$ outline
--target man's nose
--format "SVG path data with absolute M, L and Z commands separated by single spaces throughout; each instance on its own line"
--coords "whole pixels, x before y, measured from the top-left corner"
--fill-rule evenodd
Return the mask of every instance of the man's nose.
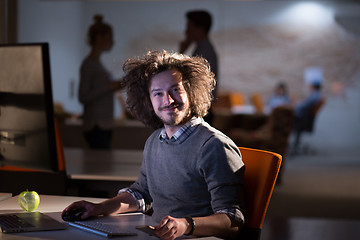
M 165 97 L 165 103 L 168 105 L 172 104 L 174 102 L 174 98 L 170 95 L 172 94 L 166 94 Z

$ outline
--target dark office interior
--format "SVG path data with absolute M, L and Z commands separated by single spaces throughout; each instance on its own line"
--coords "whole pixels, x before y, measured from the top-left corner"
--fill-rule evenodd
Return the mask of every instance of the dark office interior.
M 282 166 L 267 211 L 260 240 L 281 240 L 360 239 L 360 180 L 360 159 L 360 32 L 360 2 L 343 0 L 322 1 L 281 0 L 245 1 L 208 0 L 202 1 L 141 1 L 121 0 L 117 1 L 55 0 L 0 0 L 0 44 L 9 44 L 43 42 L 49 43 L 54 111 L 60 130 L 65 156 L 80 157 L 90 157 L 76 149 L 88 149 L 81 129 L 83 108 L 78 99 L 79 71 L 81 62 L 89 50 L 85 40 L 86 31 L 94 14 L 103 14 L 105 20 L 111 24 L 114 30 L 114 48 L 104 55 L 102 60 L 115 77 L 122 77 L 122 64 L 127 58 L 141 54 L 150 49 L 164 49 L 177 52 L 179 42 L 183 37 L 185 25 L 185 11 L 192 9 L 206 9 L 213 14 L 214 23 L 210 36 L 219 57 L 219 74 L 218 99 L 214 102 L 215 127 L 230 135 L 234 129 L 241 129 L 254 135 L 269 125 L 270 111 L 266 105 L 277 83 L 285 81 L 293 104 L 305 98 L 308 93 L 308 82 L 312 75 L 321 78 L 324 103 L 316 113 L 312 131 L 302 132 L 300 147 L 294 150 L 295 132 L 290 129 L 285 136 L 253 142 L 248 138 L 243 142 L 251 147 L 278 152 L 283 155 Z M 133 151 L 141 150 L 152 130 L 127 114 L 122 103 L 123 93 L 119 92 L 114 99 L 116 124 L 110 151 L 98 158 L 113 158 L 118 150 L 129 150 L 128 155 L 140 158 Z M 127 175 L 120 181 L 109 178 L 101 180 L 83 181 L 74 174 L 74 178 L 68 182 L 67 194 L 71 196 L 98 197 L 111 197 L 121 188 L 130 184 L 135 180 Z M 89 171 L 96 175 L 96 167 L 89 166 L 85 169 L 78 168 L 79 161 L 70 166 L 70 171 Z M 280 142 L 280 148 L 272 146 L 274 142 Z M 116 174 L 116 167 L 108 171 Z

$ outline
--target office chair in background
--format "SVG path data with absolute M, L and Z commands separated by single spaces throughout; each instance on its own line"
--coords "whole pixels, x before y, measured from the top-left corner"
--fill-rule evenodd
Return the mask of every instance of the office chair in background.
M 326 99 L 322 98 L 302 117 L 298 119 L 296 119 L 294 129 L 294 141 L 291 152 L 294 155 L 301 153 L 308 153 L 309 151 L 309 147 L 307 146 L 302 146 L 301 140 L 302 134 L 307 133 L 312 134 L 314 130 L 315 121 L 318 114 L 320 110 L 323 106 L 325 104 L 325 100 Z
M 252 93 L 254 94 L 251 94 L 250 98 L 251 102 L 255 109 L 255 112 L 258 113 L 262 114 L 264 111 L 264 103 L 261 95 L 257 93 Z
M 245 165 L 245 172 L 244 179 L 245 183 L 246 205 L 245 224 L 241 230 L 239 239 L 250 240 L 260 240 L 261 231 L 267 210 L 279 171 L 281 164 L 282 156 L 279 154 L 267 151 L 242 147 L 238 147 L 242 155 L 242 159 Z

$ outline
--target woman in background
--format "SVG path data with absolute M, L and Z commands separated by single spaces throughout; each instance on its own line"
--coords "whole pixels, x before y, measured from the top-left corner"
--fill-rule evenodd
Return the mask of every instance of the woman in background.
M 95 15 L 93 25 L 91 25 L 88 31 L 88 43 L 91 48 L 89 55 L 83 60 L 80 71 L 79 101 L 84 105 L 83 124 L 83 129 L 85 138 L 90 148 L 95 148 L 110 149 L 112 134 L 112 129 L 114 125 L 114 118 L 113 114 L 114 110 L 114 101 L 113 96 L 115 91 L 119 90 L 121 86 L 119 81 L 113 81 L 110 74 L 103 65 L 100 60 L 102 53 L 110 51 L 113 45 L 113 32 L 111 26 L 103 22 L 103 17 L 100 15 Z

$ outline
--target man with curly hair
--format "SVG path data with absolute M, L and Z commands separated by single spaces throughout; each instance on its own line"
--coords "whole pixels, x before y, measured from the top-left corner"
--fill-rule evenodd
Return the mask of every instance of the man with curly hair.
M 123 69 L 126 74 L 121 83 L 127 91 L 127 107 L 131 113 L 145 124 L 154 128 L 154 132 L 148 139 L 144 148 L 144 156 L 139 178 L 129 188 L 121 189 L 116 197 L 97 204 L 82 201 L 74 203 L 64 210 L 64 213 L 73 208 L 84 207 L 87 211 L 82 215 L 83 219 L 94 216 L 136 211 L 152 212 L 153 220 L 159 223 L 155 228 L 155 234 L 162 239 L 174 239 L 183 235 L 206 236 L 214 236 L 226 238 L 236 237 L 243 224 L 244 220 L 244 198 L 243 179 L 244 167 L 239 150 L 232 140 L 219 131 L 212 127 L 201 118 L 206 115 L 211 104 L 212 92 L 215 85 L 215 80 L 208 63 L 205 59 L 198 57 L 189 57 L 182 54 L 152 51 L 142 58 L 129 59 L 124 65 Z

